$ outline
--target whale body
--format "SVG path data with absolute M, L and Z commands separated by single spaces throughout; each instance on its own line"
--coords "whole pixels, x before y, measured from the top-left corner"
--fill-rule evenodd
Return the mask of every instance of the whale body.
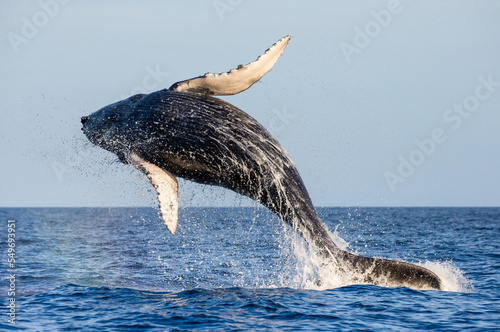
M 172 87 L 149 94 L 139 94 L 105 107 L 94 113 L 81 119 L 84 133 L 92 143 L 116 154 L 123 163 L 132 165 L 145 174 L 157 191 L 162 218 L 170 231 L 175 234 L 177 223 L 177 176 L 199 183 L 227 188 L 259 202 L 277 215 L 299 233 L 318 255 L 337 266 L 339 272 L 349 276 L 354 283 L 365 283 L 386 286 L 403 286 L 420 289 L 442 289 L 442 283 L 437 275 L 425 268 L 404 262 L 359 256 L 340 249 L 335 244 L 327 229 L 318 216 L 305 186 L 297 169 L 285 150 L 271 134 L 251 116 L 229 103 L 211 96 L 237 93 L 246 89 L 271 69 L 290 38 L 285 36 L 254 62 L 222 74 L 210 74 L 176 83 Z

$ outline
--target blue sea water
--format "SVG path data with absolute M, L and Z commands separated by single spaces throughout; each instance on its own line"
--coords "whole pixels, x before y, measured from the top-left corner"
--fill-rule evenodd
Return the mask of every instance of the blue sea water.
M 2 316 L 0 322 L 1 330 L 60 331 L 65 330 L 99 331 L 130 331 L 148 329 L 162 331 L 209 330 L 232 331 L 250 330 L 317 331 L 352 330 L 375 331 L 403 331 L 426 330 L 475 331 L 500 330 L 500 208 L 319 208 L 318 212 L 331 231 L 338 245 L 358 254 L 403 260 L 428 267 L 442 278 L 448 291 L 416 290 L 402 287 L 388 288 L 371 285 L 350 285 L 337 275 L 328 275 L 307 251 L 307 247 L 274 216 L 265 210 L 256 208 L 185 208 L 180 211 L 178 234 L 171 235 L 160 219 L 157 210 L 150 208 L 1 208 L 0 212 L 1 226 Z M 15 304 L 15 325 L 9 323 L 9 275 L 7 237 L 9 220 L 15 220 Z M 319 285 L 318 278 L 329 279 Z

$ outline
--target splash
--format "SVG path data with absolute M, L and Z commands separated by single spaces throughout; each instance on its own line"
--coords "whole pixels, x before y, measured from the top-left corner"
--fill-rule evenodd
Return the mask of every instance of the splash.
M 437 274 L 441 280 L 443 285 L 444 291 L 455 292 L 459 292 L 470 293 L 474 291 L 473 287 L 469 280 L 465 277 L 462 271 L 455 266 L 454 266 L 452 261 L 437 262 L 427 261 L 422 264 L 418 264 L 428 269 Z
M 363 272 L 352 270 L 352 268 L 340 260 L 332 261 L 316 254 L 304 240 L 297 234 L 290 231 L 285 232 L 286 241 L 290 244 L 294 255 L 296 259 L 295 274 L 291 285 L 286 286 L 303 289 L 320 290 L 333 289 L 361 283 L 356 280 L 361 280 L 371 270 L 363 271 Z M 473 287 L 460 269 L 453 265 L 452 261 L 437 262 L 435 261 L 428 261 L 421 263 L 408 263 L 417 265 L 425 268 L 435 273 L 441 279 L 443 287 L 443 291 L 468 293 L 473 291 Z M 349 246 L 349 242 L 343 239 L 336 230 L 330 234 L 336 245 L 340 248 L 344 250 Z M 374 283 L 369 283 L 385 287 L 395 287 L 391 283 L 382 276 Z M 405 285 L 403 283 L 402 287 L 415 288 L 414 285 L 409 284 Z

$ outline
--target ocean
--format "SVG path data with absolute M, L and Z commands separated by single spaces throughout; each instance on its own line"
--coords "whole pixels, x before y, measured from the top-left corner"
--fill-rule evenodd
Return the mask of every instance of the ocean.
M 500 208 L 317 208 L 318 213 L 339 246 L 357 254 L 407 261 L 427 267 L 439 275 L 444 282 L 446 291 L 416 290 L 402 287 L 388 288 L 371 285 L 355 285 L 329 272 L 313 258 L 306 245 L 275 216 L 262 207 L 209 208 L 181 208 L 177 235 L 171 235 L 154 208 L 0 208 L 1 230 L 1 294 L 2 306 L 0 330 L 56 331 L 137 331 L 146 329 L 161 331 L 354 331 L 405 331 L 428 330 L 451 331 L 491 331 L 500 329 Z

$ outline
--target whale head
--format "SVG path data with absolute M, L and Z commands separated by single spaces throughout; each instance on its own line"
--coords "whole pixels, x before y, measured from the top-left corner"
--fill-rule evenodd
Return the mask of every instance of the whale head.
M 130 114 L 135 108 L 135 103 L 145 95 L 139 94 L 109 105 L 87 116 L 81 117 L 82 130 L 86 137 L 94 144 L 117 155 L 122 162 L 127 163 L 128 153 L 134 149 L 134 142 L 130 138 L 130 122 L 126 120 Z

